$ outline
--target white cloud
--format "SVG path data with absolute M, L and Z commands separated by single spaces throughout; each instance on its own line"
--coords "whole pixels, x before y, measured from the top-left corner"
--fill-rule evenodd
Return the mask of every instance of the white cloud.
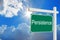
M 16 30 L 15 26 L 12 26 L 10 27 L 12 31 L 13 32 Z
M 4 16 L 7 17 L 13 17 L 12 11 L 11 13 L 10 11 Z
M 8 25 L 4 25 L 0 26 L 0 37 L 1 35 L 1 34 L 5 36 L 2 36 L 5 38 L 7 34 L 9 40 L 10 39 L 12 38 L 16 40 L 26 40 L 24 39 L 29 40 L 30 36 L 30 29 L 29 25 L 28 25 L 25 23 L 20 23 L 22 24 L 18 24 L 17 27 L 13 25 L 9 26 Z
M 7 25 L 2 25 L 0 28 L 0 34 L 3 34 L 6 29 L 7 29 Z
M 13 26 L 7 27 L 9 26 L 5 25 L 0 26 L 0 34 L 2 34 L 7 30 L 8 30 L 12 32 L 16 31 L 14 30 L 18 30 L 28 33 L 30 33 L 30 26 L 25 23 L 21 23 L 20 25 L 19 23 L 17 27 Z M 11 30 L 9 30 L 9 29 L 10 29 Z
M 21 30 L 25 32 L 28 32 L 29 34 L 30 30 L 30 26 L 25 23 L 22 23 L 18 25 L 17 29 Z
M 25 6 L 21 0 L 19 0 L 19 3 L 18 0 L 4 0 L 4 10 L 3 11 L 0 11 L 0 15 L 4 15 L 5 17 L 13 17 L 13 16 L 18 16 L 18 11 L 20 11 L 24 13 L 23 11 L 26 11 L 26 10 L 24 10 L 24 8 L 23 7 Z M 26 2 L 26 1 L 23 1 Z M 23 11 L 20 10 L 23 10 Z M 14 6 L 12 7 L 12 6 Z M 27 4 L 27 3 L 26 4 Z

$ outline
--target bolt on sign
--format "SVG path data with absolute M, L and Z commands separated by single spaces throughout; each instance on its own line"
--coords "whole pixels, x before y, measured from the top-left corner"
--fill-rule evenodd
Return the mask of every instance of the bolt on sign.
M 52 31 L 52 27 L 53 25 L 52 20 L 52 16 L 48 15 L 41 15 L 35 14 L 31 14 L 31 31 L 34 32 L 48 32 Z

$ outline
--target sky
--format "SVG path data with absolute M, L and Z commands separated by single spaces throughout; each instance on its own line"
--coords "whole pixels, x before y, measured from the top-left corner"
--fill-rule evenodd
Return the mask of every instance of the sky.
M 60 0 L 32 0 L 32 5 L 35 5 L 31 7 L 36 8 L 38 8 L 50 10 L 54 10 L 53 9 L 54 6 L 58 8 L 56 9 L 60 12 L 60 7 L 59 3 L 60 5 Z M 57 15 L 57 24 L 60 24 L 60 19 L 59 16 L 60 18 L 60 14 L 59 12 Z
M 30 14 L 34 13 L 32 12 L 27 11 L 27 7 L 30 8 L 28 7 L 32 8 L 36 8 L 49 10 L 53 10 L 54 5 L 56 8 L 57 6 L 57 10 L 60 12 L 60 0 L 12 0 L 14 1 L 10 0 L 4 0 L 4 3 L 3 1 L 2 3 L 3 0 L 0 0 L 0 40 L 41 40 L 39 39 L 44 40 L 53 40 L 53 32 L 49 32 L 45 33 L 46 32 L 42 33 L 31 33 L 30 30 Z M 60 14 L 59 12 L 57 15 L 57 25 L 59 25 L 60 23 Z M 60 40 L 60 37 L 59 39 L 60 35 L 60 30 L 58 30 L 58 40 Z M 60 27 L 59 26 L 59 28 L 60 28 Z
M 24 22 L 22 21 L 24 18 L 21 18 L 21 16 L 24 16 L 25 14 L 21 13 L 24 12 L 24 10 L 27 10 L 25 9 L 26 7 L 25 6 L 28 5 L 28 7 L 31 7 L 31 8 L 41 8 L 41 9 L 53 10 L 53 8 L 55 6 L 57 7 L 57 10 L 60 12 L 60 9 L 59 9 L 60 7 L 59 7 L 59 0 L 28 0 L 29 1 L 29 4 L 28 3 L 25 3 L 25 4 L 20 3 L 21 4 L 20 6 L 20 9 L 17 8 L 17 10 L 16 9 L 12 8 L 12 6 L 9 7 L 7 6 L 7 8 L 5 6 L 6 10 L 5 10 L 6 13 L 2 13 L 2 14 L 0 13 L 1 15 L 0 15 L 0 22 L 2 23 L 0 25 L 2 25 L 2 24 L 7 24 L 10 25 L 10 24 L 18 24 L 18 23 Z M 57 14 L 57 24 L 60 24 L 60 18 L 59 17 L 60 16 L 60 13 Z M 11 10 L 6 12 L 6 10 Z M 10 21 L 10 22 L 6 23 L 7 21 Z M 3 5 L 0 8 L 2 7 L 3 8 L 4 8 Z M 18 3 L 16 3 L 16 6 Z M 18 19 L 21 21 L 18 21 Z M 15 10 L 14 12 L 13 10 Z M 14 22 L 11 21 L 14 21 Z M 24 10 L 23 9 L 24 8 Z M 10 12 L 12 12 L 10 13 Z M 14 13 L 12 14 L 12 13 Z M 7 14 L 5 15 L 5 14 Z M 1 2 L 1 1 L 0 2 Z M 24 2 L 23 2 L 24 3 Z M 1 3 L 0 3 L 1 4 Z M 3 3 L 2 3 L 3 4 Z M 9 5 L 9 4 L 8 4 Z M 24 6 L 23 6 L 24 5 Z M 8 9 L 9 8 L 9 9 Z M 19 11 L 20 10 L 20 11 Z M 9 14 L 8 13 L 9 13 Z M 15 15 L 15 16 L 14 16 Z M 19 17 L 20 17 L 20 18 Z M 17 19 L 17 20 L 16 19 Z M 5 20 L 5 21 L 4 20 Z M 16 21 L 15 21 L 16 20 Z M 18 21 L 18 22 L 17 21 Z M 12 23 L 11 22 L 12 22 Z M 14 23 L 15 22 L 15 23 Z

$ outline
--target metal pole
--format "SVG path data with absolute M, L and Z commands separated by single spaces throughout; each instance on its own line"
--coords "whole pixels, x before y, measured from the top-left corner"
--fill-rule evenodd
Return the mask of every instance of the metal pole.
M 57 40 L 57 30 L 56 23 L 57 19 L 56 21 L 57 15 L 56 16 L 57 12 L 56 14 L 57 9 L 55 6 L 53 9 L 54 10 L 53 17 L 53 40 Z
M 52 10 L 48 10 L 42 9 L 32 8 L 28 8 L 28 11 L 37 12 L 41 12 L 50 13 L 54 13 L 54 11 Z M 58 13 L 58 11 L 55 12 Z

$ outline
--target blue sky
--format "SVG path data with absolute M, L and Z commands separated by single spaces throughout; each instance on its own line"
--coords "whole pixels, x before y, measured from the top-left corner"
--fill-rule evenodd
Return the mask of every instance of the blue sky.
M 29 4 L 31 4 L 29 6 L 33 8 L 38 8 L 50 10 L 53 10 L 53 7 L 56 6 L 58 11 L 60 12 L 59 0 L 30 0 Z M 1 15 L 0 16 L 0 22 L 1 24 L 0 25 L 4 24 L 9 25 L 13 25 L 18 24 L 23 22 L 28 22 L 26 20 L 24 21 L 24 18 L 21 18 L 22 13 L 20 12 L 18 12 L 18 16 L 15 16 L 11 18 L 7 18 Z M 57 15 L 57 24 L 60 24 L 60 20 L 59 16 L 60 18 L 60 13 L 58 14 Z M 24 3 L 24 5 L 25 5 L 25 4 Z M 8 21 L 9 21 L 9 22 L 8 23 Z M 6 24 L 6 22 L 7 22 L 7 23 Z
M 60 0 L 31 0 L 32 2 L 32 7 L 34 8 L 38 8 L 50 10 L 53 10 L 53 7 L 56 6 L 58 11 L 60 12 Z M 59 16 L 60 18 L 60 13 L 58 14 L 57 15 L 57 24 L 60 24 L 60 20 Z
M 41 9 L 53 10 L 53 7 L 56 6 L 58 11 L 59 11 L 59 14 L 57 14 L 57 25 L 60 24 L 60 0 L 32 0 L 32 4 L 33 6 L 32 6 L 33 8 L 41 8 Z M 57 34 L 58 34 L 58 37 L 57 40 L 60 40 L 59 36 L 60 37 L 60 31 L 59 30 Z M 52 36 L 50 36 L 50 40 L 52 40 L 52 38 L 51 38 Z M 48 39 L 45 40 L 49 40 L 49 36 Z M 46 35 L 46 34 L 45 34 Z M 51 35 L 51 34 L 50 35 Z M 38 37 L 38 36 L 37 36 Z M 47 36 L 46 37 L 47 37 Z
M 1 3 L 0 3 L 0 30 L 2 29 L 2 31 L 4 31 L 2 32 L 3 34 L 2 35 L 0 34 L 0 37 L 2 40 L 16 40 L 19 39 L 19 40 L 25 40 L 26 39 L 28 40 L 27 37 L 29 37 L 29 35 L 31 36 L 30 34 L 29 27 L 30 27 L 30 19 L 28 18 L 28 15 L 27 16 L 25 16 L 27 13 L 25 13 L 26 12 L 26 6 L 28 6 L 28 7 L 32 7 L 32 8 L 41 8 L 41 9 L 53 10 L 53 8 L 55 6 L 57 7 L 57 9 L 60 12 L 60 0 L 29 0 L 27 1 L 26 0 L 24 1 L 24 0 L 20 0 L 19 2 L 22 2 L 22 3 L 20 3 L 20 6 L 17 6 L 21 8 L 18 8 L 16 7 L 16 5 L 13 4 L 12 5 L 10 4 L 11 6 L 10 6 L 7 8 L 6 13 L 5 12 L 3 13 L 3 12 L 1 12 L 1 10 L 3 10 L 4 7 L 3 7 L 3 5 L 1 5 Z M 48 33 L 32 33 L 32 40 L 36 38 L 36 40 L 39 38 L 41 38 L 42 40 L 52 40 L 53 39 L 53 33 L 52 32 L 48 32 Z M 59 14 L 57 14 L 57 25 L 60 24 L 60 13 Z M 60 30 L 58 31 L 58 40 L 60 40 L 59 36 L 60 37 Z M 0 2 L 1 2 L 2 0 L 0 0 Z M 17 8 L 17 10 L 15 10 Z M 7 27 L 5 25 L 7 25 Z M 23 5 L 22 5 L 23 2 Z M 14 6 L 12 7 L 12 6 Z M 13 8 L 13 7 L 15 7 Z M 17 11 L 19 11 L 17 12 Z M 17 15 L 17 14 L 19 14 Z M 43 35 L 43 34 L 45 34 Z M 6 36 L 6 35 L 8 35 Z M 24 36 L 24 35 L 26 35 Z M 6 1 L 5 1 L 6 2 Z M 10 1 L 9 2 L 10 2 Z M 11 8 L 10 7 L 11 7 Z M 1 9 L 2 8 L 2 9 Z M 15 8 L 15 9 L 14 9 Z M 13 9 L 13 10 L 12 10 Z M 13 11 L 14 10 L 14 11 Z M 5 31 L 6 30 L 6 31 Z M 1 31 L 0 31 L 1 32 Z M 29 32 L 28 31 L 29 31 Z M 3 32 L 4 32 L 4 33 Z M 19 37 L 20 37 L 20 38 Z

